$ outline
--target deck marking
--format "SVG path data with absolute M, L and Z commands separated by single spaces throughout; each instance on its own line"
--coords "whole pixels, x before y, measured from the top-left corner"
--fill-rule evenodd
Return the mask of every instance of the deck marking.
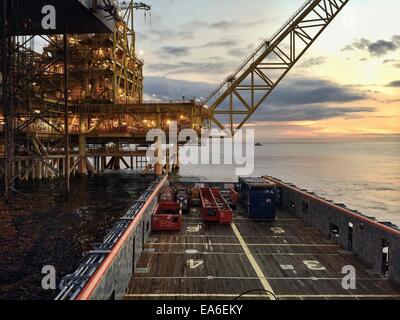
M 187 265 L 188 265 L 190 269 L 194 270 L 198 268 L 205 263 L 204 262 L 203 260 L 196 260 L 192 259 L 187 261 Z
M 347 298 L 360 298 L 358 299 L 366 298 L 379 299 L 386 298 L 391 299 L 395 298 L 400 299 L 400 294 L 392 294 L 373 295 L 375 294 L 367 295 L 350 295 L 342 295 L 338 294 L 336 295 L 277 295 L 277 299 L 288 299 L 292 298 L 305 299 L 310 299 L 315 298 L 324 299 Z M 215 297 L 220 298 L 235 298 L 239 295 L 237 294 L 186 294 L 176 293 L 178 294 L 126 294 L 125 297 L 128 298 L 130 297 L 135 298 L 159 298 L 166 297 L 199 298 Z M 268 297 L 268 295 L 264 294 L 253 294 L 244 296 L 247 298 L 259 298 Z
M 206 277 L 188 277 L 184 276 L 184 277 L 180 276 L 172 277 L 174 276 L 168 277 L 141 276 L 135 279 L 142 280 L 175 280 L 179 279 L 186 280 L 197 280 L 206 279 L 211 280 L 209 279 L 216 280 L 259 280 L 259 277 L 233 277 L 229 276 L 225 277 L 210 276 Z M 269 277 L 268 280 L 281 281 L 295 280 L 310 281 L 336 281 L 341 282 L 344 278 L 333 278 L 303 277 Z M 386 282 L 390 282 L 390 280 L 386 278 L 361 278 L 357 281 L 374 282 L 378 281 Z
M 273 294 L 268 294 L 268 297 L 272 300 L 276 300 L 275 296 L 274 298 L 275 293 L 268 281 L 262 270 L 255 259 L 246 243 L 238 229 L 235 223 L 232 223 L 232 227 L 233 231 L 237 237 L 248 259 L 257 275 L 263 286 L 265 290 L 270 292 Z
M 175 234 L 168 234 L 170 235 L 163 233 L 165 234 L 159 235 L 161 239 L 168 237 L 166 238 L 174 237 L 176 238 L 183 237 L 214 238 L 235 238 L 236 240 L 236 236 L 228 235 L 199 235 L 181 234 L 183 235 Z M 287 235 L 283 236 L 275 236 L 277 235 L 271 236 L 261 236 L 263 235 L 255 236 L 251 236 L 245 235 L 247 236 L 243 236 L 243 238 L 276 238 L 281 239 L 288 238 L 299 239 L 297 238 L 306 239 L 314 239 L 323 240 L 321 236 L 291 236 Z
M 291 270 L 291 271 L 295 270 L 294 266 L 292 265 L 280 265 L 281 269 L 285 271 Z
M 341 248 L 340 245 L 336 244 L 246 244 L 246 246 L 251 247 L 305 247 L 334 247 Z M 167 242 L 169 243 L 154 243 L 150 244 L 153 246 L 180 245 L 188 245 L 193 246 L 200 245 L 207 246 L 210 244 L 206 243 L 184 243 L 186 242 L 178 243 L 173 243 Z M 213 243 L 220 246 L 240 246 L 243 244 L 239 243 Z
M 246 218 L 237 218 L 237 217 L 233 220 L 238 221 L 244 221 L 253 222 L 255 221 L 259 222 L 263 222 L 265 224 L 266 222 L 287 221 L 298 221 L 303 222 L 303 220 L 301 219 L 283 219 L 284 218 L 280 219 L 271 220 L 269 219 L 257 219 L 257 220 Z
M 270 229 L 273 233 L 277 235 L 281 234 L 285 234 L 286 232 L 283 228 L 279 227 L 274 227 Z
M 209 240 L 209 244 L 210 246 L 211 252 L 215 252 L 214 251 L 211 240 Z
M 130 297 L 135 298 L 160 298 L 164 297 L 169 298 L 171 297 L 176 298 L 206 298 L 210 297 L 217 298 L 237 298 L 240 294 L 241 293 L 233 294 L 182 294 L 178 293 L 176 294 L 126 294 L 125 297 L 128 298 Z M 264 294 L 260 294 L 258 295 L 246 295 L 246 297 L 255 298 L 267 298 L 271 295 Z
M 187 232 L 194 233 L 198 233 L 201 229 L 201 225 L 196 225 L 198 226 L 188 226 L 187 228 Z
M 150 272 L 150 268 L 135 268 L 135 274 L 149 274 Z
M 307 267 L 309 269 L 313 271 L 325 271 L 326 269 L 319 261 L 315 260 L 306 260 L 308 261 L 303 261 L 303 265 L 304 263 Z
M 348 298 L 364 299 L 368 298 L 377 299 L 387 298 L 391 299 L 396 298 L 400 298 L 400 295 L 392 294 L 394 295 L 386 294 L 375 294 L 377 295 L 372 294 L 368 295 L 368 294 L 363 295 L 361 294 L 357 295 L 353 295 L 349 294 L 349 295 L 334 294 L 330 295 L 329 294 L 325 295 L 321 294 L 323 295 L 279 295 L 276 297 L 283 299 L 297 298 L 302 299 L 308 299 L 312 298 L 327 299 Z
M 185 254 L 191 254 L 189 255 L 194 254 L 199 254 L 199 251 L 194 249 L 190 249 L 192 250 L 187 250 L 186 249 Z M 154 252 L 154 254 L 158 254 L 156 253 Z M 166 254 L 168 253 L 167 251 Z
M 154 252 L 151 254 L 156 255 L 172 255 L 170 254 L 179 255 L 189 254 L 210 255 L 245 255 L 245 253 L 243 252 L 214 252 L 212 248 L 211 249 L 212 252 L 209 251 L 203 252 L 198 251 L 194 252 L 190 252 L 196 250 L 188 250 L 184 252 L 171 252 L 173 251 L 165 252 Z M 338 254 L 332 253 L 333 254 L 324 253 L 320 253 L 317 254 L 313 253 L 286 253 L 282 252 L 276 253 L 263 253 L 257 252 L 256 255 L 263 256 L 299 256 L 299 257 L 303 256 L 307 256 L 316 255 L 326 257 L 330 256 L 331 257 L 343 257 L 343 255 L 342 254 Z

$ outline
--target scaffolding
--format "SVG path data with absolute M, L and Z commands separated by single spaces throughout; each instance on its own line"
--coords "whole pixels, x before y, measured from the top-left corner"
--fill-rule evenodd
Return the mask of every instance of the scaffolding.
M 0 130 L 0 177 L 3 181 L 5 196 L 18 192 L 15 187 L 15 181 L 44 176 L 53 178 L 66 177 L 63 183 L 69 191 L 69 178 L 77 163 L 83 168 L 88 161 L 84 158 L 86 146 L 85 136 L 86 128 L 92 123 L 108 121 L 113 123 L 112 130 L 117 129 L 114 125 L 115 119 L 90 118 L 81 115 L 78 107 L 82 104 L 137 104 L 143 102 L 143 62 L 135 56 L 135 33 L 133 27 L 134 10 L 151 10 L 147 5 L 131 3 L 125 8 L 120 9 L 114 1 L 93 1 L 92 7 L 87 8 L 77 1 L 52 1 L 63 24 L 54 31 L 33 31 L 37 23 L 33 23 L 31 17 L 35 16 L 35 3 L 16 0 L 4 0 L 1 6 L 1 77 Z M 73 34 L 68 31 L 78 32 L 79 28 L 75 23 L 77 12 L 70 12 L 79 8 L 78 15 L 82 14 L 82 30 L 86 34 Z M 93 20 L 93 31 L 88 29 L 88 22 L 84 19 L 87 14 L 96 16 Z M 119 114 L 117 126 L 123 126 L 127 120 Z M 63 161 L 54 161 L 54 155 L 64 155 Z M 112 30 L 108 27 L 110 19 L 115 21 Z M 68 109 L 73 106 L 78 111 L 75 115 Z M 103 17 L 104 26 L 100 27 L 99 17 Z M 79 150 L 78 156 L 72 153 L 78 145 Z M 73 134 L 79 134 L 79 139 L 73 139 Z

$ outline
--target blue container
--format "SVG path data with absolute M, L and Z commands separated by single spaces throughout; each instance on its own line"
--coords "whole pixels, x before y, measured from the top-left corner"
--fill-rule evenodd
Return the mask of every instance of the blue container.
M 249 218 L 256 219 L 275 219 L 276 215 L 277 189 L 276 185 L 263 179 L 259 178 L 239 178 L 239 186 L 241 197 L 241 204 L 245 210 L 245 212 Z

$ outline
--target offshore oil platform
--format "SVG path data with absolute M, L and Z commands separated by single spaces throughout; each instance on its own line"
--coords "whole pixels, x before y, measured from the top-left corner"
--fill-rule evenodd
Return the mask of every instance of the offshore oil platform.
M 242 128 L 296 63 L 350 0 L 307 0 L 274 35 L 260 44 L 255 51 L 204 100 L 146 102 L 143 93 L 143 61 L 136 55 L 134 17 L 137 10 L 150 11 L 151 7 L 144 3 L 103 0 L 34 0 L 2 0 L 1 27 L 0 177 L 4 194 L 9 198 L 19 194 L 17 182 L 57 178 L 68 193 L 71 175 L 101 174 L 105 169 L 140 168 L 146 171 L 153 169 L 159 177 L 106 236 L 104 241 L 87 254 L 75 273 L 65 278 L 57 300 L 136 299 L 394 299 L 400 299 L 400 231 L 392 225 L 382 223 L 269 176 L 253 179 L 241 179 L 239 184 L 193 182 L 168 179 L 169 166 L 149 162 L 146 150 L 152 144 L 145 140 L 150 129 L 168 129 L 171 122 L 176 122 L 179 130 L 217 127 L 231 134 Z M 343 287 L 343 270 L 352 265 L 357 275 L 357 288 Z

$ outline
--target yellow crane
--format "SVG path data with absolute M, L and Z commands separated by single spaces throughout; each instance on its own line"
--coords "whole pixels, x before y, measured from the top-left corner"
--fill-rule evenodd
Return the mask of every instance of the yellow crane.
M 350 0 L 307 0 L 293 16 L 270 38 L 262 42 L 260 46 L 245 60 L 243 64 L 221 83 L 206 100 L 205 107 L 208 111 L 207 126 L 216 126 L 232 135 L 246 124 L 250 118 L 262 105 L 281 81 L 319 36 L 340 12 Z

